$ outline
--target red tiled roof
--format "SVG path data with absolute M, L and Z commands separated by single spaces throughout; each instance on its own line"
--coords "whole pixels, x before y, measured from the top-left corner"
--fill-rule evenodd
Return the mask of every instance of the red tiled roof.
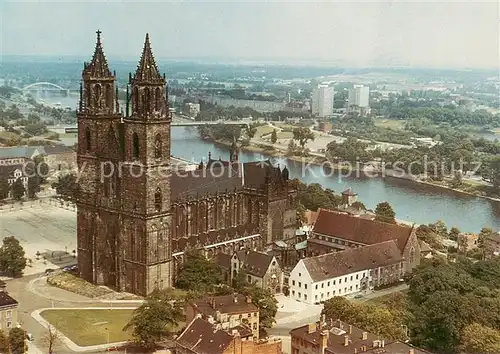
M 394 240 L 356 248 L 352 248 L 344 251 L 330 253 L 323 255 L 303 259 L 304 264 L 314 282 L 320 281 L 360 271 L 398 263 L 402 261 L 401 253 Z
M 238 258 L 243 264 L 243 268 L 246 273 L 260 278 L 264 277 L 273 259 L 273 256 L 264 253 L 258 252 L 251 250 L 241 250 L 236 252 Z
M 319 214 L 314 227 L 313 232 L 314 233 L 330 236 L 363 244 L 369 245 L 390 240 L 395 240 L 400 250 L 403 251 L 412 232 L 413 228 L 407 225 L 385 223 L 358 217 L 347 214 L 325 209 L 320 209 Z
M 231 314 L 246 313 L 257 312 L 258 308 L 250 301 L 248 303 L 246 296 L 239 294 L 234 295 L 225 295 L 212 297 L 208 296 L 197 300 L 193 302 L 198 312 L 206 316 L 211 316 L 215 317 L 217 311 L 223 314 Z
M 193 320 L 180 336 L 176 340 L 177 343 L 197 354 L 222 354 L 229 345 L 233 341 L 233 337 L 224 331 L 222 330 L 215 330 L 212 324 L 207 321 L 200 318 Z

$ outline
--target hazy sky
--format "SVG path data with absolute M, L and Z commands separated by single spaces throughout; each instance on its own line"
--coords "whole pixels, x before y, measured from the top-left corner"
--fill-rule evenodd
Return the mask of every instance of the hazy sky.
M 104 49 L 109 60 L 139 58 L 145 33 L 149 31 L 156 58 L 166 58 L 244 60 L 272 60 L 285 63 L 301 61 L 330 63 L 346 66 L 383 66 L 387 65 L 494 68 L 499 66 L 500 57 L 499 42 L 499 6 L 496 1 L 484 2 L 420 1 L 350 2 L 294 2 L 290 1 L 274 2 L 242 1 L 221 2 L 205 1 L 159 1 L 153 2 L 93 1 L 25 2 L 0 0 L 0 15 L 1 27 L 0 48 L 2 54 L 73 56 L 90 56 L 93 51 L 96 30 L 101 29 Z

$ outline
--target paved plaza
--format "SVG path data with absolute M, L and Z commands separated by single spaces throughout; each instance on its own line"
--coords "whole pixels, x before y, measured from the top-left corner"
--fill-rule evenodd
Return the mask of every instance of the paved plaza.
M 14 236 L 19 240 L 26 253 L 26 257 L 31 260 L 31 265 L 26 268 L 24 274 L 28 275 L 42 272 L 49 268 L 55 268 L 76 263 L 73 253 L 77 246 L 76 212 L 73 206 L 55 206 L 55 201 L 49 202 L 45 199 L 12 206 L 3 206 L 0 212 L 0 234 L 2 241 L 4 237 Z M 37 252 L 41 253 L 37 261 Z

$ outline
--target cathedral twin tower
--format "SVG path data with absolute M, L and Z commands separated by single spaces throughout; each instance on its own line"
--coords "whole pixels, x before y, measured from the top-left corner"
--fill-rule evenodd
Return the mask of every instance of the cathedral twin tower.
M 97 31 L 97 41 L 92 61 L 84 64 L 79 106 L 77 111 L 78 125 L 78 143 L 77 158 L 79 173 L 79 189 L 77 198 L 78 266 L 81 276 L 92 283 L 109 285 L 119 290 L 146 295 L 152 288 L 166 288 L 172 286 L 173 273 L 171 241 L 170 174 L 170 127 L 171 119 L 168 103 L 168 95 L 165 76 L 160 75 L 153 56 L 148 34 L 145 40 L 143 51 L 135 74 L 129 76 L 125 111 L 120 112 L 115 74 L 110 72 L 101 44 L 100 31 Z

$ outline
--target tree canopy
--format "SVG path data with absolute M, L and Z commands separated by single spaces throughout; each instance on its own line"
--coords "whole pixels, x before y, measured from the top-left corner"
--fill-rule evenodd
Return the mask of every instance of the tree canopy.
M 25 251 L 24 250 L 17 239 L 13 236 L 10 236 L 3 239 L 3 244 L 0 248 L 0 271 L 12 277 L 16 277 L 21 275 L 26 265 Z
M 200 251 L 190 251 L 185 253 L 185 259 L 180 269 L 177 279 L 176 286 L 181 289 L 196 291 L 202 293 L 206 293 L 213 292 L 215 286 L 223 283 L 223 276 L 222 271 L 219 266 L 212 261 L 208 260 Z
M 376 217 L 375 215 L 375 220 L 386 223 L 396 223 L 395 217 L 395 213 L 391 206 L 388 202 L 380 202 L 376 207 L 375 211 Z

